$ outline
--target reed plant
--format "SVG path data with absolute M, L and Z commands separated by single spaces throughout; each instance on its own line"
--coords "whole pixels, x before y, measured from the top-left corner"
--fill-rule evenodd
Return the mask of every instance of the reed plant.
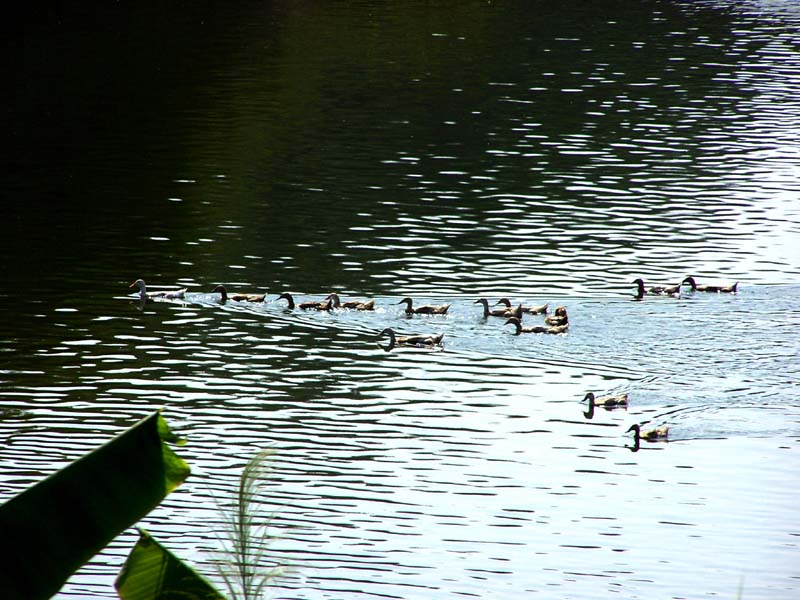
M 268 559 L 267 551 L 272 538 L 268 532 L 271 515 L 267 513 L 264 502 L 260 498 L 260 489 L 269 472 L 269 460 L 274 452 L 269 448 L 260 451 L 248 461 L 239 478 L 238 486 L 224 504 L 217 500 L 217 504 L 224 520 L 223 532 L 219 536 L 221 546 L 212 560 L 229 593 L 230 600 L 256 600 L 263 597 L 270 582 L 283 573 L 283 569 Z

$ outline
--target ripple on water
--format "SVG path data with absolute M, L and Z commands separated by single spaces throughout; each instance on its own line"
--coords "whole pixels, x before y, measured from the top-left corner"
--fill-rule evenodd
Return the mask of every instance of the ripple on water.
M 230 150 L 215 155 L 217 114 L 242 114 L 242 106 L 259 106 L 258 127 L 249 128 L 248 148 L 268 131 L 267 155 L 230 169 L 224 193 L 194 175 L 166 177 L 181 190 L 161 190 L 167 208 L 144 234 L 141 206 L 130 203 L 136 231 L 121 233 L 103 208 L 97 231 L 88 231 L 70 264 L 15 308 L 14 326 L 4 329 L 0 378 L 0 499 L 6 498 L 160 408 L 188 444 L 177 451 L 192 464 L 194 475 L 141 523 L 174 551 L 213 573 L 208 554 L 225 524 L 217 503 L 233 490 L 245 462 L 261 447 L 277 450 L 263 498 L 272 521 L 271 559 L 293 567 L 275 594 L 300 598 L 379 596 L 414 598 L 466 595 L 516 598 L 549 589 L 569 597 L 645 596 L 734 595 L 786 598 L 796 597 L 796 443 L 800 435 L 797 394 L 798 261 L 797 2 L 736 5 L 710 0 L 605 15 L 592 31 L 562 23 L 557 39 L 540 24 L 558 22 L 559 10 L 496 27 L 469 27 L 454 36 L 448 23 L 481 23 L 456 11 L 437 21 L 435 35 L 390 35 L 409 15 L 366 19 L 339 6 L 313 8 L 332 31 L 362 32 L 371 56 L 419 58 L 389 61 L 391 94 L 372 76 L 365 95 L 363 67 L 352 78 L 350 44 L 328 44 L 323 62 L 308 45 L 302 70 L 323 94 L 303 94 L 312 112 L 276 110 L 283 85 L 260 88 L 237 61 L 254 64 L 252 39 L 264 40 L 263 19 L 245 19 L 225 60 L 204 75 L 205 100 L 186 114 L 204 164 L 224 164 Z M 478 296 L 568 306 L 571 331 L 563 336 L 514 336 L 501 320 L 480 318 Z M 123 254 L 160 284 L 170 275 L 191 289 L 185 301 L 145 305 L 109 299 L 109 274 Z M 127 531 L 72 580 L 62 596 L 105 597 L 135 535 Z M 738 295 L 699 294 L 631 301 L 633 277 L 670 284 L 689 274 L 714 282 L 742 281 Z M 290 287 L 300 300 L 325 296 L 324 286 L 376 297 L 375 313 L 287 311 L 276 295 Z M 403 332 L 445 332 L 443 349 L 382 350 L 374 336 L 387 325 Z M 476 39 L 485 56 L 502 47 L 504 71 L 487 85 L 477 63 L 460 71 Z M 208 280 L 220 278 L 236 289 L 270 291 L 266 303 L 220 303 Z M 448 317 L 406 317 L 396 302 L 407 293 L 422 301 L 453 303 Z M 630 393 L 630 407 L 585 415 L 584 393 Z M 626 430 L 633 423 L 671 425 L 670 440 L 634 446 Z M 100 299 L 75 289 L 50 297 L 68 273 L 74 281 L 95 281 Z M 297 20 L 278 14 L 280 47 L 292 49 Z M 327 143 L 311 147 L 282 136 L 309 126 Z M 372 97 L 388 99 L 392 116 L 370 114 Z M 491 37 L 499 30 L 519 33 L 516 45 Z M 285 149 L 297 147 L 305 159 L 285 161 Z M 181 159 L 153 161 L 168 170 L 187 161 Z M 443 80 L 446 94 L 428 95 Z M 138 235 L 129 247 L 118 239 Z

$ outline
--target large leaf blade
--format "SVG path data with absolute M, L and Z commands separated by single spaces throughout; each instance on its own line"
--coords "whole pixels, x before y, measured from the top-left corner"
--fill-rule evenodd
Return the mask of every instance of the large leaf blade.
M 0 588 L 4 598 L 33 600 L 48 598 L 57 592 L 71 574 L 104 547 L 117 535 L 141 519 L 188 476 L 190 467 L 161 440 L 171 434 L 160 413 L 156 412 L 103 445 L 11 499 L 0 507 Z
M 119 597 L 124 600 L 184 600 L 188 598 L 195 600 L 225 600 L 224 596 L 212 587 L 210 583 L 159 543 L 145 531 L 140 529 L 140 538 L 130 554 L 115 584 Z

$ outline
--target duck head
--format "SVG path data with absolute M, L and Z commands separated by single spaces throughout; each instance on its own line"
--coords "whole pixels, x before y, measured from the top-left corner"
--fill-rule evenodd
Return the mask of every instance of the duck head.
M 220 293 L 221 295 L 221 301 L 224 302 L 228 299 L 227 291 L 224 285 L 219 285 L 215 286 L 211 293 Z
M 141 279 L 136 279 L 131 285 L 130 283 L 129 289 L 134 287 L 138 288 L 140 297 L 143 299 L 147 297 L 146 288 L 145 282 Z
M 645 294 L 645 289 L 644 282 L 640 277 L 631 282 L 637 286 L 637 291 L 635 295 L 635 299 L 642 299 Z
M 341 306 L 341 302 L 340 298 L 336 292 L 333 292 L 326 297 L 326 301 L 331 301 L 332 303 L 333 308 L 338 308 Z
M 386 351 L 391 351 L 395 347 L 396 343 L 396 335 L 393 329 L 389 327 L 390 328 L 386 328 L 379 333 L 375 337 L 380 338 L 386 335 L 388 336 L 390 341 L 388 346 L 383 349 Z
M 505 325 L 510 324 L 514 324 L 516 329 L 515 334 L 518 335 L 521 333 L 522 329 L 521 321 L 516 317 L 511 317 L 507 319 L 507 321 L 503 324 Z
M 287 292 L 286 292 L 279 294 L 278 299 L 283 299 L 287 300 L 288 304 L 288 308 L 291 309 L 295 308 L 295 304 L 293 298 L 291 294 Z
M 588 410 L 583 413 L 585 418 L 590 420 L 594 417 L 595 403 L 595 397 L 592 392 L 588 392 L 585 396 L 583 400 L 584 402 L 588 402 Z

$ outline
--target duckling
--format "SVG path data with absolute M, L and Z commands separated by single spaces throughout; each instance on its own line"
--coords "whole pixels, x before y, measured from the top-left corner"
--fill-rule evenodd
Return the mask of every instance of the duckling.
M 396 346 L 432 347 L 437 345 L 441 345 L 444 333 L 428 335 L 421 334 L 401 336 L 396 335 L 395 331 L 391 328 L 386 328 L 375 337 L 381 337 L 388 334 L 390 341 L 389 350 Z
M 347 309 L 365 311 L 372 311 L 375 307 L 375 300 L 361 301 L 354 300 L 342 302 L 336 292 L 329 294 L 328 298 L 332 300 L 334 309 Z
M 406 304 L 405 314 L 409 315 L 416 314 L 446 314 L 451 304 L 435 305 L 425 305 L 417 308 L 413 308 L 413 301 L 410 297 L 406 297 L 397 304 Z
M 553 315 L 547 316 L 545 317 L 544 322 L 549 325 L 556 326 L 560 326 L 568 324 L 568 317 L 566 307 L 562 306 L 558 306 L 555 310 Z
M 170 291 L 164 291 L 148 292 L 145 283 L 142 279 L 138 279 L 129 286 L 129 288 L 138 287 L 140 300 L 147 302 L 154 302 L 153 298 L 176 299 L 183 299 L 187 290 L 186 288 Z
M 680 296 L 680 291 L 681 285 L 680 283 L 674 286 L 652 286 L 646 292 L 643 280 L 641 278 L 637 278 L 632 283 L 637 285 L 637 291 L 635 295 L 635 299 L 642 299 L 645 294 L 652 295 L 659 295 Z
M 639 440 L 642 439 L 649 440 L 666 439 L 668 436 L 669 426 L 663 426 L 648 430 L 641 430 L 639 424 L 633 424 L 626 432 L 634 431 L 634 441 L 638 444 Z
M 557 326 L 552 326 L 548 327 L 542 326 L 535 326 L 523 327 L 520 320 L 516 317 L 511 317 L 503 324 L 507 324 L 511 323 L 515 325 L 515 331 L 514 335 L 519 335 L 523 333 L 554 334 L 558 334 L 565 333 L 568 328 L 568 324 Z
M 290 293 L 284 291 L 277 299 L 286 299 L 288 303 L 288 309 L 294 309 L 296 306 L 303 310 L 331 311 L 333 304 L 333 300 L 329 297 L 324 301 L 313 301 L 303 302 L 297 305 L 295 305 L 294 299 Z
M 524 306 L 520 303 L 520 309 L 522 313 L 535 314 L 544 314 L 547 312 L 549 304 L 545 304 L 537 306 Z M 507 298 L 501 298 L 496 304 L 504 304 L 507 308 L 511 309 L 511 301 Z
M 729 293 L 737 293 L 738 287 L 738 280 L 735 284 L 725 286 L 707 285 L 697 285 L 693 276 L 686 276 L 682 282 L 689 284 L 692 292 L 698 291 L 696 292 Z
M 510 308 L 510 306 L 497 309 L 490 309 L 488 299 L 482 298 L 475 301 L 475 304 L 481 303 L 484 308 L 483 314 L 484 318 L 488 318 L 489 316 L 502 317 L 510 317 L 515 316 L 519 318 L 522 316 L 522 306 L 521 304 L 515 309 Z
M 223 304 L 228 300 L 239 302 L 241 301 L 254 302 L 263 302 L 267 294 L 257 294 L 235 293 L 228 293 L 224 285 L 217 285 L 212 291 L 212 293 L 220 293 L 221 297 L 220 300 Z

